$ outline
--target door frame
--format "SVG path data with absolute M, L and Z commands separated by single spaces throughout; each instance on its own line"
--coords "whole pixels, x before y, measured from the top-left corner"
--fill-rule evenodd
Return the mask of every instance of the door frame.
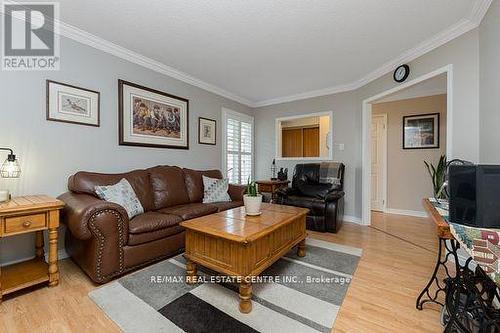
M 383 165 L 382 170 L 382 198 L 381 212 L 385 212 L 387 208 L 387 186 L 388 180 L 387 176 L 388 154 L 387 140 L 388 124 L 388 118 L 387 113 L 383 114 L 378 114 L 371 118 L 377 117 L 382 118 L 384 126 L 384 131 L 382 137 L 383 154 L 381 160 Z M 370 167 L 371 169 L 371 164 Z M 370 202 L 371 204 L 371 199 Z
M 419 83 L 436 76 L 447 73 L 447 113 L 446 136 L 446 152 L 447 158 L 451 160 L 453 156 L 452 152 L 453 142 L 453 65 L 450 64 L 445 66 L 407 82 L 363 100 L 362 105 L 362 176 L 361 180 L 362 184 L 362 224 L 367 225 L 371 225 L 371 216 L 370 212 L 371 200 L 371 141 L 370 135 L 372 111 L 372 103 L 389 95 Z

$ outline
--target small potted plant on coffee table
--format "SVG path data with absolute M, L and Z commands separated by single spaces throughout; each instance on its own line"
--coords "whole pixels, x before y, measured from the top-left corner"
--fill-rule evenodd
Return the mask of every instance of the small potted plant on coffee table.
M 260 215 L 261 211 L 262 195 L 258 192 L 256 182 L 248 180 L 247 184 L 246 191 L 243 198 L 246 212 L 247 215 L 254 216 Z

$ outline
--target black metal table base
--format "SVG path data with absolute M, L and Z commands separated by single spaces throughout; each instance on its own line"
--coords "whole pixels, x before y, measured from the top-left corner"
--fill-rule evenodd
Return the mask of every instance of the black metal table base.
M 432 276 L 428 283 L 417 299 L 416 306 L 421 311 L 425 303 L 435 303 L 443 306 L 443 321 L 445 333 L 457 332 L 462 333 L 485 333 L 500 332 L 500 297 L 499 290 L 495 282 L 477 265 L 472 269 L 472 258 L 467 259 L 461 266 L 457 251 L 460 246 L 455 240 L 447 240 L 439 238 L 439 250 L 437 262 Z M 451 257 L 454 263 L 455 273 L 453 277 L 446 264 Z M 440 268 L 443 268 L 446 276 L 445 280 L 440 280 L 437 276 Z M 438 297 L 442 291 L 445 295 L 445 304 L 439 301 Z M 444 244 L 447 252 L 442 260 L 441 252 Z
M 454 278 L 454 276 L 451 276 L 448 268 L 446 264 L 453 255 L 452 247 L 456 246 L 456 240 L 449 240 L 442 238 L 438 238 L 438 252 L 436 264 L 432 275 L 429 281 L 418 297 L 416 301 L 416 307 L 418 310 L 422 310 L 424 304 L 429 303 L 434 303 L 439 305 L 444 306 L 444 304 L 438 300 L 440 292 L 441 293 L 445 294 L 445 290 L 446 286 L 444 282 L 438 278 L 438 273 L 440 268 L 444 271 L 446 278 Z M 447 251 L 443 259 L 442 257 L 442 251 L 444 247 Z

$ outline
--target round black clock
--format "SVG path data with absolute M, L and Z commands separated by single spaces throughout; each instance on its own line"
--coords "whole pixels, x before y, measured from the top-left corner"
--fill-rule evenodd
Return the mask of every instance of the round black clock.
M 410 69 L 408 65 L 406 64 L 399 66 L 394 72 L 393 77 L 396 82 L 400 83 L 405 81 L 408 77 L 410 73 Z

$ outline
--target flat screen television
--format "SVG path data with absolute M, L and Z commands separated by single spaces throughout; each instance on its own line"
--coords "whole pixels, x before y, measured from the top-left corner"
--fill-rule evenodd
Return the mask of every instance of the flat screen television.
M 500 165 L 450 165 L 448 171 L 449 212 L 449 217 L 451 222 L 475 227 L 488 228 L 500 228 Z

